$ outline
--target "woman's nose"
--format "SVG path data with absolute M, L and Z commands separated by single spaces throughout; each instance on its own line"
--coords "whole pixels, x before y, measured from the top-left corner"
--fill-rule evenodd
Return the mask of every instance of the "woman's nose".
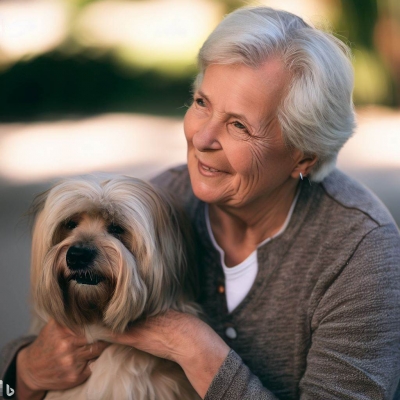
M 220 130 L 219 124 L 213 123 L 210 121 L 200 127 L 196 132 L 193 137 L 193 144 L 196 149 L 200 151 L 215 150 L 223 149 L 219 141 L 219 136 L 218 134 Z

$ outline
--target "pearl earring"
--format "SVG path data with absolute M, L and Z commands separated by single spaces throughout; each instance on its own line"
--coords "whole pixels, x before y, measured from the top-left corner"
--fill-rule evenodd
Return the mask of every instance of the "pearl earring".
M 300 176 L 301 180 L 303 180 L 303 176 L 301 172 L 300 171 Z

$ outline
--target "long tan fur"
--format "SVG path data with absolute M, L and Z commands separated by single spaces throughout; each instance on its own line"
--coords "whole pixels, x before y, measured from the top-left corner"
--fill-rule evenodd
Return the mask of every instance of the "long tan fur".
M 32 333 L 38 333 L 43 325 L 51 318 L 77 332 L 85 333 L 89 343 L 101 339 L 105 331 L 123 332 L 129 323 L 138 319 L 157 315 L 171 309 L 198 315 L 199 310 L 193 301 L 193 288 L 189 286 L 187 254 L 182 230 L 182 223 L 175 209 L 163 194 L 149 184 L 135 178 L 121 177 L 111 179 L 87 178 L 65 180 L 37 198 L 34 206 L 35 220 L 33 233 L 31 286 L 34 308 L 34 318 L 31 329 Z M 102 400 L 116 399 L 121 400 L 196 400 L 200 398 L 189 383 L 181 368 L 176 364 L 129 347 L 113 344 L 107 348 L 92 365 L 92 376 L 83 384 L 71 390 L 49 392 L 45 399 Z M 80 284 L 66 263 L 66 255 L 70 247 L 76 245 L 90 247 L 96 251 L 96 256 L 88 270 L 83 273 L 91 279 L 100 279 L 99 284 Z M 118 226 L 121 232 L 110 232 L 110 227 Z

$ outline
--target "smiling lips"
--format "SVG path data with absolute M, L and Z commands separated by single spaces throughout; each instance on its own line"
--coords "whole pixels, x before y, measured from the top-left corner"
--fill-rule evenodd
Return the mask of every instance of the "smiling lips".
M 202 165 L 202 168 L 209 171 L 214 172 L 220 172 L 219 170 L 205 166 L 206 165 Z
M 203 175 L 208 176 L 212 176 L 216 174 L 217 173 L 223 173 L 224 171 L 219 170 L 206 165 L 198 161 L 198 165 L 200 173 Z

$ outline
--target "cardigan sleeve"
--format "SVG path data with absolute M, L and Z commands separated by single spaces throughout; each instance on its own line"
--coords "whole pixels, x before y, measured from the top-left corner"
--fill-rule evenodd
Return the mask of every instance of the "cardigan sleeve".
M 307 356 L 307 369 L 300 383 L 301 400 L 318 398 L 331 399 L 393 399 L 399 383 L 400 373 L 400 243 L 398 229 L 392 224 L 376 227 L 364 237 L 349 260 L 327 289 L 314 313 L 311 324 L 312 334 L 312 344 Z
M 235 400 L 253 399 L 262 400 L 277 400 L 277 398 L 269 391 L 265 388 L 257 377 L 251 373 L 248 367 L 243 362 L 237 353 L 231 349 L 227 357 L 224 361 L 215 377 L 214 378 L 205 396 L 204 400 L 220 400 L 224 399 Z
M 3 388 L 7 384 L 12 388 L 16 388 L 16 360 L 18 352 L 23 348 L 29 345 L 35 340 L 36 336 L 30 335 L 21 337 L 7 344 L 2 350 L 0 354 L 0 378 L 3 382 Z
M 311 323 L 312 335 L 311 343 L 307 356 L 307 367 L 299 385 L 299 396 L 300 400 L 319 399 L 342 399 L 387 400 L 396 398 L 400 375 L 400 243 L 398 231 L 392 224 L 375 228 L 362 239 L 352 256 L 326 289 L 312 317 Z M 248 368 L 232 349 L 212 381 L 204 400 L 262 400 L 277 399 Z

